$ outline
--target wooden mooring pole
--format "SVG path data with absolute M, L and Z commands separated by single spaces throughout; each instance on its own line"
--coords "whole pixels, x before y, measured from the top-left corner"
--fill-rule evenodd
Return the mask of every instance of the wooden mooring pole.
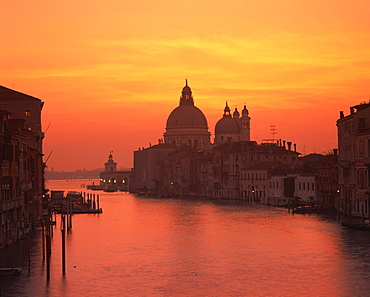
M 47 271 L 47 275 L 46 277 L 48 282 L 50 279 L 50 267 L 51 249 L 51 239 L 49 234 L 47 234 L 46 237 L 46 260 L 47 268 L 46 273 Z
M 45 261 L 45 231 L 44 220 L 42 223 L 42 248 L 43 264 Z
M 62 241 L 62 272 L 63 276 L 65 275 L 66 265 L 65 266 L 66 260 L 65 242 L 65 218 L 64 214 L 62 214 L 61 223 Z

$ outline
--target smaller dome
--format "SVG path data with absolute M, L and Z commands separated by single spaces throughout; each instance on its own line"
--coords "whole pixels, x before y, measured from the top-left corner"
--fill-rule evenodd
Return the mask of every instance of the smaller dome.
M 240 115 L 240 114 L 237 109 L 236 107 L 235 110 L 233 114 L 233 118 L 238 119 L 239 119 Z
M 226 116 L 225 116 L 217 122 L 215 128 L 215 134 L 239 134 L 240 132 L 240 127 L 237 121 L 233 118 Z
M 249 116 L 249 112 L 246 108 L 246 105 L 244 105 L 244 107 L 242 111 L 242 117 L 248 117 Z

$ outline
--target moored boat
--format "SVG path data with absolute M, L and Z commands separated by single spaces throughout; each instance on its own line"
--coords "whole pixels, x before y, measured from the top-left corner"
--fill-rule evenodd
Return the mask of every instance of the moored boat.
M 342 226 L 352 229 L 365 230 L 369 230 L 370 232 L 370 224 L 368 220 L 362 223 L 358 223 L 348 222 L 343 221 L 341 222 Z

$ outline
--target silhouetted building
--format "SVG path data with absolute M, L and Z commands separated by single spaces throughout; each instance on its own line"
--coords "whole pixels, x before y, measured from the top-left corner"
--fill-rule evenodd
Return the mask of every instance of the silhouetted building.
M 340 117 L 337 121 L 338 133 L 338 146 L 339 152 L 338 156 L 339 184 L 339 203 L 341 212 L 351 217 L 356 217 L 363 220 L 366 217 L 370 217 L 370 207 L 369 200 L 370 190 L 369 186 L 370 146 L 370 103 L 363 103 L 350 108 L 350 114 L 346 117 L 341 110 Z
M 43 134 L 41 128 L 41 111 L 44 103 L 41 100 L 4 87 L 0 86 L 0 143 L 1 147 L 0 154 L 1 165 L 0 188 L 0 247 L 10 243 L 27 234 L 32 226 L 39 223 L 42 218 L 43 210 L 43 202 L 45 214 L 48 213 L 48 203 L 46 197 L 43 201 L 44 191 L 44 165 L 42 159 L 43 154 L 42 149 L 42 144 Z
M 222 117 L 215 126 L 215 143 L 211 146 L 206 117 L 199 109 L 195 107 L 192 92 L 186 81 L 180 100 L 180 105 L 172 111 L 168 118 L 163 142 L 161 139 L 157 145 L 140 149 L 134 152 L 134 165 L 135 183 L 134 190 L 139 191 L 151 191 L 159 193 L 174 195 L 198 195 L 233 199 L 249 197 L 252 187 L 256 187 L 255 196 L 261 199 L 265 197 L 266 185 L 248 185 L 241 190 L 241 174 L 240 169 L 256 164 L 269 161 L 278 162 L 293 167 L 297 162 L 299 153 L 296 152 L 296 146 L 292 147 L 290 141 L 287 148 L 280 142 L 258 144 L 250 139 L 250 120 L 249 113 L 245 105 L 241 116 L 236 107 L 232 116 L 227 103 Z
M 186 84 L 182 91 L 179 104 L 170 114 L 167 120 L 166 131 L 164 134 L 164 143 L 169 144 L 174 144 L 178 146 L 187 145 L 193 148 L 201 150 L 210 149 L 211 146 L 210 141 L 210 133 L 208 130 L 207 120 L 202 111 L 194 105 L 194 101 L 191 89 L 188 85 L 186 79 Z
M 265 162 L 256 163 L 240 170 L 240 184 L 241 198 L 247 200 L 251 202 L 259 202 L 263 204 L 279 205 L 275 202 L 280 202 L 281 197 L 276 195 L 269 197 L 270 178 L 273 176 L 285 176 L 286 174 L 296 172 L 296 168 L 294 165 L 296 162 L 289 164 L 283 163 L 279 161 L 263 161 Z M 275 201 L 276 197 L 279 200 Z
M 334 208 L 338 207 L 338 194 L 339 196 L 338 187 L 338 158 L 337 149 L 334 149 L 333 152 L 326 155 L 318 154 L 310 154 L 299 158 L 299 162 L 301 166 L 301 172 L 306 173 L 310 173 L 315 174 L 316 178 L 317 187 L 316 192 L 316 200 L 326 207 Z
M 226 104 L 223 116 L 216 124 L 215 129 L 215 135 L 214 144 L 217 145 L 227 142 L 250 141 L 250 120 L 249 113 L 245 105 L 242 111 L 242 118 L 236 107 L 232 117 L 230 110 L 227 103 Z
M 162 188 L 163 178 L 163 163 L 165 158 L 169 155 L 173 153 L 177 150 L 177 146 L 174 144 L 161 143 L 156 145 L 134 151 L 134 191 L 158 191 Z
M 101 188 L 105 191 L 111 192 L 116 191 L 129 191 L 131 188 L 132 170 L 125 170 L 121 171 L 117 170 L 117 164 L 118 163 L 114 162 L 112 153 L 111 151 L 108 157 L 108 161 L 104 164 L 106 169 L 100 173 L 100 184 Z
M 269 182 L 267 198 L 266 203 L 271 205 L 282 206 L 293 205 L 293 203 L 317 203 L 316 191 L 317 187 L 315 175 L 311 174 L 289 174 L 285 175 L 275 175 L 270 177 Z
M 278 162 L 290 166 L 293 171 L 298 161 L 298 157 L 299 153 L 273 143 L 267 144 L 258 144 L 253 141 L 242 141 L 238 142 L 227 142 L 215 147 L 212 149 L 213 165 L 213 171 L 214 189 L 213 196 L 223 198 L 241 198 L 246 199 L 251 196 L 251 192 L 256 198 L 260 199 L 265 196 L 263 186 L 257 190 L 257 184 L 244 184 L 244 188 L 241 187 L 241 177 L 244 181 L 245 174 L 241 175 L 241 169 L 245 169 L 256 164 L 267 162 Z M 251 188 L 254 187 L 254 193 Z

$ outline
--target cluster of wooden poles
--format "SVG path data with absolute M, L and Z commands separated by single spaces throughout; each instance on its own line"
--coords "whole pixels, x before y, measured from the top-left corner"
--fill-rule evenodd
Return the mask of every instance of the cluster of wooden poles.
M 48 282 L 50 279 L 50 272 L 51 248 L 51 239 L 53 236 L 52 220 L 48 219 L 43 221 L 42 228 L 42 243 L 43 261 L 44 264 L 46 260 L 46 276 Z M 68 202 L 66 209 L 66 213 L 62 213 L 61 216 L 60 228 L 62 236 L 62 274 L 65 275 L 66 269 L 66 230 L 69 234 L 72 229 L 72 215 L 73 217 L 72 203 Z M 92 209 L 100 209 L 99 200 L 99 195 L 88 193 L 83 192 L 83 202 L 87 202 Z M 54 221 L 56 221 L 56 214 L 55 214 Z
M 42 246 L 43 264 L 46 260 L 46 278 L 48 282 L 50 279 L 50 272 L 51 252 L 52 254 L 51 245 L 51 239 L 53 236 L 53 230 L 51 220 L 45 220 L 42 226 Z M 66 235 L 66 231 L 71 233 L 72 225 L 72 213 L 70 212 L 66 214 L 61 214 L 61 221 L 60 226 L 62 237 L 62 273 L 64 277 L 66 268 L 66 241 L 65 239 Z M 56 216 L 55 219 L 56 221 Z
M 100 207 L 100 202 L 99 195 L 93 194 L 94 193 L 89 193 L 83 192 L 83 202 L 85 202 L 86 201 L 89 205 L 91 209 L 99 209 Z M 87 200 L 86 198 L 87 195 Z

